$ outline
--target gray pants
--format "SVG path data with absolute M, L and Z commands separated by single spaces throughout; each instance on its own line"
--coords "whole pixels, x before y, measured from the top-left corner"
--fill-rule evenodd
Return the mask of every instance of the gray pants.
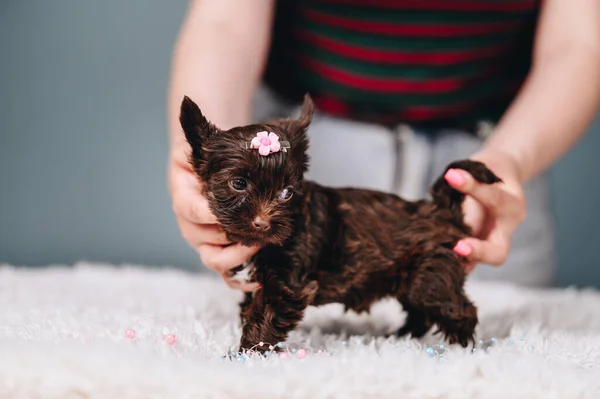
M 309 129 L 310 143 L 310 168 L 306 178 L 334 187 L 349 186 L 369 188 L 395 193 L 406 199 L 413 200 L 427 197 L 429 187 L 451 161 L 468 157 L 478 150 L 486 138 L 462 131 L 444 130 L 432 136 L 405 126 L 391 130 L 385 127 L 337 118 L 316 113 Z M 554 281 L 556 262 L 554 247 L 554 222 L 549 199 L 548 179 L 544 174 L 528 182 L 524 188 L 527 201 L 527 218 L 513 234 L 510 254 L 505 264 L 499 267 L 479 265 L 471 275 L 473 279 L 509 281 L 519 285 L 534 286 L 550 286 Z M 263 87 L 256 95 L 254 119 L 258 121 L 273 117 L 289 117 L 298 115 L 299 108 L 286 106 Z

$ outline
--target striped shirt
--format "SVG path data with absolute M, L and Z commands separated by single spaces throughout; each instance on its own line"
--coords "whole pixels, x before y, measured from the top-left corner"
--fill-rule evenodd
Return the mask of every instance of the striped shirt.
M 405 123 L 448 126 L 474 123 L 482 119 L 496 121 L 506 109 L 520 87 L 529 69 L 534 32 L 539 10 L 539 0 L 279 0 L 275 16 L 271 47 L 265 80 L 279 95 L 296 102 L 306 92 L 310 93 L 321 111 L 338 116 L 390 125 Z

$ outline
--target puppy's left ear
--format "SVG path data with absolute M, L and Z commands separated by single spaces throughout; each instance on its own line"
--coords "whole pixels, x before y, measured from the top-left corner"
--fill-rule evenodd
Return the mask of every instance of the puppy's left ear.
M 203 159 L 203 146 L 210 137 L 219 130 L 205 118 L 197 104 L 187 96 L 184 96 L 180 109 L 180 123 L 183 129 L 186 138 L 192 149 L 192 156 L 197 159 Z

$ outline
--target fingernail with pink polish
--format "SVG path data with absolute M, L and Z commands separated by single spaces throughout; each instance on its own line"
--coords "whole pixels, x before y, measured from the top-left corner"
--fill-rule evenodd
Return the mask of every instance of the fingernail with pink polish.
M 455 246 L 453 249 L 453 251 L 460 255 L 465 257 L 470 255 L 472 251 L 472 249 L 467 243 L 463 241 L 459 241 Z
M 460 186 L 464 184 L 464 179 L 461 173 L 455 169 L 449 169 L 444 176 L 447 182 L 454 186 Z

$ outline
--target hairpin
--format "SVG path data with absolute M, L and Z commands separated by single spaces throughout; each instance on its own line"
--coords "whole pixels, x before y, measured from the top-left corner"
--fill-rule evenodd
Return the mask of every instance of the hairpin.
M 259 155 L 265 156 L 279 151 L 286 152 L 289 147 L 290 149 L 290 143 L 287 141 L 279 141 L 279 136 L 272 132 L 262 131 L 257 133 L 256 137 L 253 138 L 251 142 L 244 142 L 242 146 L 246 149 L 258 149 Z

